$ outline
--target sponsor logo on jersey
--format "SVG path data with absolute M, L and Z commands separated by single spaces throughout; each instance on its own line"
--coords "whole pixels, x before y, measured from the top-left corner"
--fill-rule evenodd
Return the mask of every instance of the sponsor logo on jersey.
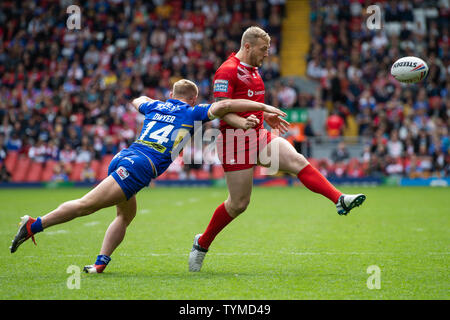
M 248 92 L 248 97 L 251 97 L 255 95 L 263 95 L 265 94 L 265 90 L 257 91 L 253 91 L 249 89 Z
M 119 176 L 121 179 L 122 180 L 126 179 L 129 175 L 129 173 L 124 167 L 120 166 L 116 171 L 116 172 Z
M 181 110 L 179 106 L 177 105 L 175 105 L 169 102 L 164 102 L 166 103 L 158 103 L 158 104 L 155 108 L 155 110 L 159 110 L 163 111 L 167 110 L 171 112 L 175 112 Z
M 214 81 L 214 92 L 228 92 L 228 80 L 224 80 L 218 79 Z

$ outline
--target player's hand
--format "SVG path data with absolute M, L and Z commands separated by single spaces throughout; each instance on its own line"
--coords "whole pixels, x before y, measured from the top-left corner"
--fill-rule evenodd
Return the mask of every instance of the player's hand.
M 265 113 L 264 115 L 264 119 L 269 126 L 273 129 L 275 129 L 279 130 L 281 134 L 286 134 L 289 130 L 289 122 L 279 117 L 279 115 L 274 113 Z
M 146 102 L 152 101 L 154 100 L 146 96 L 140 96 L 140 98 Z
M 131 103 L 136 109 L 137 110 L 139 111 L 139 106 L 144 103 L 149 102 L 155 101 L 154 100 L 146 96 L 140 96 L 140 97 L 133 99 Z
M 275 107 L 269 105 L 265 105 L 264 108 L 264 112 L 270 114 L 274 114 L 282 117 L 286 117 L 287 115 L 286 113 Z
M 244 129 L 254 128 L 254 127 L 258 125 L 260 121 L 259 120 L 253 113 L 252 115 L 251 115 L 245 119 Z

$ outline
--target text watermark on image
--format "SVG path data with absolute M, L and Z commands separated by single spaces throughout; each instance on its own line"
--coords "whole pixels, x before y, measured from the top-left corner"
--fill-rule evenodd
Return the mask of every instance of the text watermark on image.
M 67 7 L 66 13 L 70 15 L 66 21 L 66 25 L 69 30 L 80 30 L 81 28 L 81 10 L 79 6 L 75 5 L 69 5 L 71 6 Z
M 194 121 L 194 132 L 193 137 L 189 131 L 182 128 L 171 133 L 170 131 L 163 128 L 151 133 L 149 137 L 160 143 L 165 143 L 170 140 L 174 142 L 171 157 L 174 162 L 184 149 L 182 157 L 184 164 L 213 164 L 216 157 L 223 163 L 230 164 L 241 164 L 250 163 L 255 164 L 259 163 L 266 168 L 266 174 L 271 175 L 276 174 L 279 170 L 279 148 L 278 144 L 274 143 L 268 146 L 270 142 L 267 135 L 260 137 L 258 131 L 254 129 L 226 129 L 224 134 L 220 130 L 213 128 L 203 130 L 203 125 L 201 121 Z M 189 151 L 192 147 L 200 153 L 199 157 L 192 158 Z M 145 139 L 150 131 L 145 130 L 138 140 L 142 141 Z M 281 135 L 277 129 L 271 129 L 272 137 Z
M 367 283 L 367 288 L 371 290 L 376 289 L 381 289 L 381 270 L 379 266 L 376 265 L 372 265 L 367 268 L 367 274 L 371 275 L 367 279 L 366 285 Z
M 80 289 L 81 281 L 81 276 L 80 278 L 81 271 L 80 267 L 79 267 L 75 265 L 71 265 L 67 268 L 66 273 L 71 274 L 67 279 L 67 283 L 66 281 L 67 288 L 71 290 L 76 289 Z
M 366 25 L 369 30 L 377 30 L 381 29 L 381 10 L 379 6 L 377 5 L 369 5 L 366 10 L 367 14 L 370 14 L 366 21 Z

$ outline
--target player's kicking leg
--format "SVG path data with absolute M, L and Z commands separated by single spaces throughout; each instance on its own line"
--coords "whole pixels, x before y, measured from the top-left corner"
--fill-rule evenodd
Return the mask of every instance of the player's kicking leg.
M 111 260 L 111 255 L 120 244 L 125 236 L 127 228 L 134 218 L 136 214 L 136 196 L 132 196 L 129 200 L 120 203 L 116 206 L 117 210 L 117 216 L 109 226 L 106 232 L 100 252 L 96 259 L 95 263 L 92 265 L 88 265 L 83 268 L 86 273 L 102 273 Z
M 34 239 L 34 235 L 51 226 L 67 222 L 75 218 L 91 214 L 101 209 L 126 201 L 126 197 L 121 188 L 113 177 L 109 176 L 92 190 L 80 199 L 68 201 L 62 204 L 57 208 L 51 212 L 40 218 L 35 219 L 28 216 L 23 216 L 19 228 L 10 248 L 12 254 L 15 252 L 21 244 L 30 238 Z
M 233 219 L 246 210 L 250 200 L 253 182 L 253 168 L 236 171 L 225 172 L 225 176 L 228 187 L 229 195 L 226 201 L 219 206 L 215 211 L 206 229 L 203 233 L 195 236 L 193 245 L 189 257 L 189 271 L 197 272 L 202 268 L 203 261 L 211 243 L 219 232 L 229 224 Z
M 361 205 L 367 197 L 363 194 L 350 195 L 344 194 L 333 186 L 317 169 L 310 165 L 303 155 L 299 154 L 291 144 L 286 140 L 278 136 L 267 145 L 268 150 L 264 150 L 270 159 L 274 159 L 274 161 L 278 161 L 279 166 L 279 170 L 287 172 L 296 175 L 301 182 L 309 189 L 314 192 L 321 194 L 331 200 L 336 205 L 337 213 L 340 215 L 346 215 L 354 208 Z M 272 157 L 271 150 L 278 150 L 278 156 Z

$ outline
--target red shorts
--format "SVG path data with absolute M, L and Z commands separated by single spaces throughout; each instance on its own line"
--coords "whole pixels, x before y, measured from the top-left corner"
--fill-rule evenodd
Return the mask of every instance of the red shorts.
M 258 130 L 250 129 L 245 131 L 237 129 L 229 129 L 222 131 L 217 140 L 217 148 L 219 159 L 221 162 L 225 172 L 242 170 L 254 167 L 257 163 L 259 153 L 273 138 L 271 132 L 265 129 L 256 129 Z

